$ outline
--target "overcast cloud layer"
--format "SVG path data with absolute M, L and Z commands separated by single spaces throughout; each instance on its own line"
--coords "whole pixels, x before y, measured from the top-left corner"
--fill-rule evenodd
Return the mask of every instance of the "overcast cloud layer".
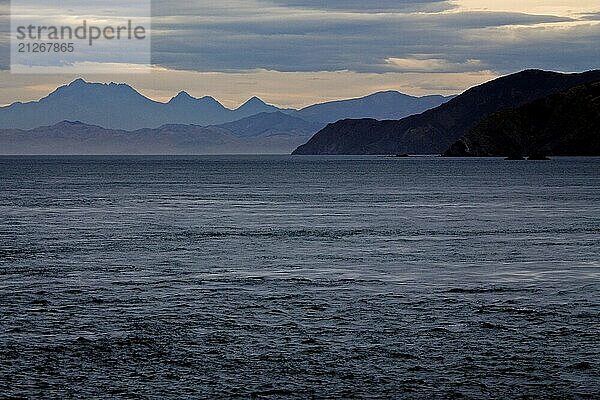
M 153 0 L 153 63 L 161 69 L 193 72 L 240 73 L 254 74 L 263 71 L 315 73 L 341 71 L 374 75 L 395 73 L 438 74 L 478 74 L 485 76 L 505 74 L 528 68 L 539 68 L 566 71 L 578 71 L 598 68 L 600 57 L 600 6 L 591 1 L 557 0 L 481 0 L 437 1 L 433 0 L 249 0 L 192 1 L 167 0 Z M 9 65 L 6 36 L 0 40 L 0 65 L 5 68 Z M 7 0 L 0 0 L 0 4 L 6 16 Z M 6 31 L 8 18 L 4 17 L 1 21 Z
M 530 13 L 498 11 L 462 11 L 455 2 L 429 0 L 239 0 L 204 1 L 154 0 L 153 63 L 167 68 L 200 71 L 234 71 L 260 69 L 283 71 L 328 71 L 347 70 L 360 72 L 425 71 L 430 64 L 435 72 L 445 70 L 452 72 L 483 70 L 509 72 L 532 66 L 573 71 L 597 67 L 600 51 L 600 24 L 593 12 L 576 16 L 544 15 Z M 5 68 L 9 62 L 4 56 L 1 62 Z M 45 2 L 40 0 L 40 11 Z M 7 0 L 1 0 L 4 8 Z
M 573 71 L 596 67 L 600 54 L 600 24 L 591 20 L 589 15 L 572 16 L 500 11 L 462 11 L 452 2 L 423 0 L 327 1 L 318 0 L 226 1 L 218 3 L 202 2 L 180 5 L 178 1 L 156 1 L 155 11 L 154 62 L 168 68 L 203 71 L 229 71 L 261 68 L 282 71 L 325 71 L 348 70 L 362 72 L 414 71 L 426 72 L 427 63 L 417 62 L 429 59 L 434 60 L 435 72 L 445 70 L 452 72 L 487 70 L 509 72 L 528 67 L 535 67 Z M 393 62 L 399 60 L 416 60 L 414 64 Z

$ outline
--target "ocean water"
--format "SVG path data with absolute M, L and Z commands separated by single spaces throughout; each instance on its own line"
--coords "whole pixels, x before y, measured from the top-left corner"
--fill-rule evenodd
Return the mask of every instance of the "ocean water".
M 303 398 L 600 398 L 600 158 L 558 158 L 548 162 L 509 162 L 498 159 L 473 159 L 354 157 L 74 157 L 0 158 L 0 398 Z

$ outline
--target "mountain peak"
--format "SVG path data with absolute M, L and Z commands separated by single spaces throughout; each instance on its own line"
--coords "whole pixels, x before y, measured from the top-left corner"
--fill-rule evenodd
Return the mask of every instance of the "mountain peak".
M 256 96 L 253 96 L 253 97 L 246 101 L 241 107 L 252 106 L 261 105 L 259 106 L 267 105 L 265 102 Z
M 380 91 L 364 97 L 366 97 L 366 98 L 387 97 L 393 98 L 416 99 L 417 97 L 409 95 L 406 94 L 395 90 L 389 90 L 385 91 Z
M 82 78 L 78 78 L 76 79 L 67 85 L 68 86 L 70 87 L 83 86 L 88 84 L 89 83 Z
M 76 121 L 64 120 L 56 124 L 56 126 L 79 126 L 84 125 L 84 123 L 80 121 Z
M 277 108 L 266 103 L 258 97 L 254 96 L 248 100 L 237 109 L 236 111 L 240 112 L 246 116 L 252 115 L 253 114 L 257 114 L 261 112 L 266 112 L 277 111 Z
M 174 102 L 191 101 L 196 100 L 195 98 L 191 96 L 188 92 L 184 91 L 181 91 L 169 101 L 170 103 Z
M 207 108 L 213 110 L 219 110 L 224 108 L 216 99 L 210 96 L 205 96 L 201 98 L 197 98 L 192 96 L 186 91 L 181 91 L 167 103 L 173 106 L 190 107 L 204 107 L 204 111 L 206 112 Z
M 57 123 L 51 125 L 43 126 L 34 129 L 50 129 L 69 130 L 74 129 L 79 130 L 89 128 L 93 128 L 104 129 L 99 126 L 91 124 L 87 124 L 83 122 L 76 120 L 64 120 Z
M 53 93 L 59 92 L 64 90 L 73 91 L 92 89 L 102 90 L 115 89 L 120 89 L 125 91 L 139 93 L 129 85 L 124 83 L 120 83 L 110 82 L 109 84 L 103 83 L 88 82 L 82 78 L 78 78 L 68 84 L 63 86 L 56 89 Z

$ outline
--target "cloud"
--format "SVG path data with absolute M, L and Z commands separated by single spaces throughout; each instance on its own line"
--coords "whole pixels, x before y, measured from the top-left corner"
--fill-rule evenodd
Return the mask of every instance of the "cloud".
M 541 24 L 569 23 L 571 19 L 563 17 L 501 12 L 472 12 L 423 14 L 405 13 L 385 13 L 377 14 L 363 13 L 290 11 L 281 15 L 279 8 L 261 14 L 225 15 L 200 20 L 189 15 L 173 18 L 156 18 L 154 25 L 156 32 L 153 38 L 154 62 L 168 68 L 203 71 L 229 71 L 250 70 L 259 68 L 283 71 L 325 71 L 348 70 L 363 72 L 384 72 L 390 70 L 391 64 L 385 60 L 409 58 L 412 54 L 441 54 L 441 58 L 460 65 L 478 57 L 476 47 L 470 45 L 468 38 L 471 31 L 508 26 L 533 26 Z
M 595 12 L 597 13 L 592 13 L 580 14 L 579 17 L 580 18 L 583 20 L 594 21 L 600 21 L 600 12 Z
M 598 61 L 600 57 L 600 45 L 598 39 L 600 35 L 600 24 L 579 24 L 572 26 L 565 26 L 554 29 L 543 26 L 524 27 L 519 29 L 501 28 L 494 31 L 497 37 L 490 37 L 489 30 L 474 31 L 466 40 L 478 49 L 478 58 L 487 64 L 493 65 L 495 71 L 506 71 L 510 72 L 526 68 L 541 68 L 562 71 L 574 72 L 598 68 Z
M 277 11 L 292 12 L 305 10 L 323 11 L 375 13 L 394 12 L 439 12 L 457 8 L 452 0 L 322 0 L 223 0 L 219 2 L 205 1 L 183 2 L 176 0 L 155 0 L 153 4 L 156 15 L 192 15 L 196 16 L 241 15 L 248 16 L 256 13 L 262 15 L 266 12 L 273 12 Z
M 448 60 L 437 58 L 424 58 L 427 56 L 417 56 L 410 58 L 392 58 L 386 59 L 386 64 L 392 69 L 401 72 L 423 72 L 427 73 L 438 72 L 472 72 L 483 71 L 486 69 L 480 60 L 468 60 L 464 62 L 452 62 Z
M 367 1 L 363 0 L 330 0 L 326 1 L 320 0 L 271 0 L 271 2 L 278 5 L 313 9 L 354 11 L 369 12 L 402 11 L 438 12 L 451 9 L 456 6 L 449 1 L 431 0 L 371 0 Z
M 571 18 L 565 16 L 501 11 L 468 11 L 460 7 L 461 1 L 415 0 L 242 0 L 201 1 L 153 0 L 153 63 L 171 70 L 229 73 L 262 70 L 289 72 L 346 71 L 364 73 L 411 72 L 427 73 L 492 71 L 506 73 L 529 67 L 566 70 L 579 70 L 597 67 L 600 49 L 600 25 L 594 12 Z M 8 63 L 6 41 L 0 40 L 0 65 L 6 67 Z M 6 0 L 0 0 L 0 5 L 7 4 Z M 486 7 L 494 4 L 489 0 Z

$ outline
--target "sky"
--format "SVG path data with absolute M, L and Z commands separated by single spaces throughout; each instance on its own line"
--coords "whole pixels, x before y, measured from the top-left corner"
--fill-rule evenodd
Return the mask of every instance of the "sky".
M 527 68 L 536 68 L 572 72 L 598 68 L 600 63 L 600 2 L 583 0 L 450 0 L 230 0 L 206 1 L 154 0 L 152 26 L 152 72 L 148 74 L 112 74 L 81 75 L 88 81 L 129 83 L 145 95 L 163 102 L 184 89 L 195 97 L 210 95 L 232 108 L 255 95 L 272 104 L 296 108 L 323 101 L 360 96 L 383 90 L 395 90 L 414 95 L 459 93 L 471 86 Z M 79 77 L 74 75 L 14 75 L 7 71 L 9 43 L 5 34 L 0 41 L 0 104 L 39 99 L 57 87 Z M 8 1 L 0 0 L 2 15 L 1 25 L 7 25 Z

